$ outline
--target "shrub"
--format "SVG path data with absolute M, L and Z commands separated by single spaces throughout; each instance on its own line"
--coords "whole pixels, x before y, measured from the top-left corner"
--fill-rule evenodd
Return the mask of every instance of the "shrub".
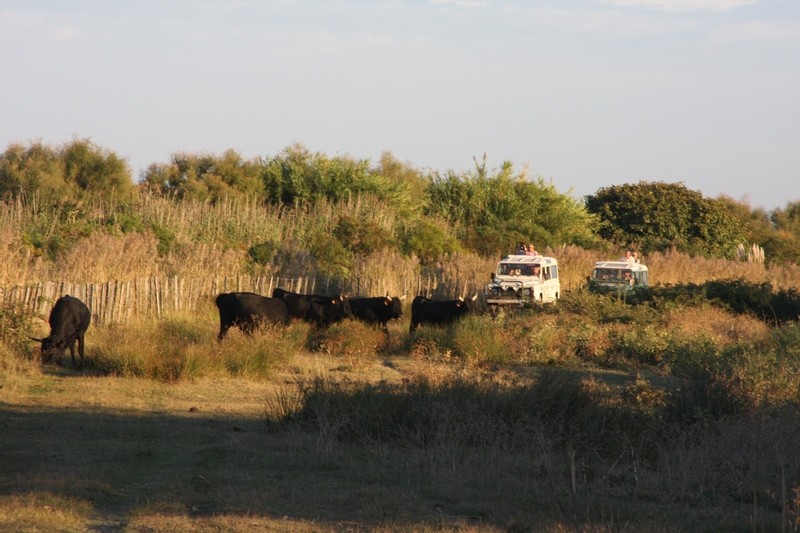
M 691 379 L 707 379 L 714 374 L 723 352 L 715 340 L 706 334 L 697 334 L 687 338 L 682 338 L 673 335 L 664 350 L 661 364 L 664 370 L 677 377 Z
M 670 342 L 670 334 L 658 326 L 650 325 L 636 325 L 639 327 L 627 327 L 614 329 L 610 339 L 609 352 L 635 363 L 643 363 L 653 365 L 659 365 Z
M 171 317 L 160 320 L 154 328 L 153 323 L 146 321 L 98 329 L 96 344 L 92 349 L 91 365 L 107 374 L 128 377 L 143 377 L 166 382 L 195 379 L 219 374 L 255 378 L 263 378 L 272 375 L 275 369 L 303 347 L 308 329 L 305 324 L 294 324 L 288 328 L 264 328 L 251 338 L 232 329 L 223 343 L 216 341 L 216 326 L 208 322 L 199 322 L 194 318 Z
M 287 328 L 282 326 L 268 326 L 260 328 L 253 337 L 234 333 L 227 336 L 224 342 L 220 343 L 216 357 L 221 363 L 228 375 L 245 378 L 256 379 L 264 379 L 273 376 L 276 370 L 290 360 L 292 356 L 303 349 L 309 329 L 308 325 L 297 322 Z
M 254 264 L 261 265 L 268 265 L 275 257 L 279 248 L 278 244 L 272 241 L 263 241 L 265 242 L 256 243 L 250 246 L 247 251 L 247 255 Z
M 315 351 L 322 352 L 345 361 L 352 367 L 362 367 L 367 362 L 373 361 L 375 357 L 385 346 L 387 341 L 386 334 L 376 327 L 361 322 L 348 320 L 334 324 L 323 330 L 317 330 L 310 336 L 311 348 Z
M 454 353 L 466 362 L 473 363 L 482 363 L 499 364 L 519 360 L 512 351 L 514 340 L 507 331 L 501 328 L 487 315 L 481 316 L 471 315 L 463 318 L 453 325 L 452 342 Z

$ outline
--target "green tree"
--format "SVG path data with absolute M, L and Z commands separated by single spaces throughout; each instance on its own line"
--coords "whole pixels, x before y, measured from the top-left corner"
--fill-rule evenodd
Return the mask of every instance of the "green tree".
M 432 218 L 421 218 L 406 225 L 401 232 L 402 252 L 408 255 L 413 254 L 417 256 L 422 264 L 429 264 L 446 254 L 458 251 L 462 248 L 457 239 L 448 232 L 444 224 L 438 223 Z
M 724 203 L 729 212 L 742 224 L 747 243 L 754 243 L 760 245 L 764 250 L 767 263 L 793 263 L 800 264 L 800 202 L 790 203 L 783 209 L 777 209 L 770 213 L 762 208 L 752 208 L 745 202 L 737 201 L 722 195 L 719 200 Z
M 87 139 L 78 139 L 56 148 L 35 141 L 26 147 L 20 144 L 11 144 L 0 157 L 0 196 L 5 198 L 18 195 L 31 196 L 35 194 L 44 203 L 71 201 L 87 197 L 114 197 L 125 200 L 133 195 L 134 187 L 127 163 L 113 152 L 101 148 Z
M 342 244 L 346 248 L 356 254 L 369 254 L 394 245 L 393 235 L 386 229 L 378 225 L 356 217 L 345 215 L 340 217 L 334 230 L 333 234 Z
M 100 148 L 87 139 L 74 141 L 65 145 L 61 151 L 61 158 L 64 164 L 64 177 L 65 181 L 90 195 L 105 197 L 115 196 L 120 199 L 131 199 L 135 190 L 127 163 L 113 152 Z
M 384 152 L 373 172 L 386 177 L 389 181 L 397 185 L 397 200 L 393 202 L 399 213 L 406 217 L 419 215 L 426 200 L 426 191 L 427 181 L 420 171 L 414 168 L 409 164 L 398 161 L 390 152 Z
M 322 154 L 313 154 L 301 145 L 295 145 L 285 149 L 283 153 L 263 161 L 263 178 L 267 199 L 272 202 L 293 205 L 324 199 L 336 201 L 360 195 L 372 195 L 378 199 L 387 201 L 394 206 L 405 205 L 409 197 L 407 185 L 401 180 L 391 179 L 370 168 L 368 160 L 355 160 L 344 157 L 330 158 Z
M 36 192 L 42 200 L 47 201 L 54 198 L 64 197 L 68 192 L 69 187 L 63 178 L 64 172 L 64 165 L 56 149 L 39 142 L 35 142 L 26 147 L 21 144 L 11 144 L 0 157 L 0 194 L 3 198 L 7 198 L 19 195 L 31 195 Z
M 673 247 L 681 251 L 721 257 L 734 257 L 737 244 L 747 242 L 741 223 L 730 213 L 723 201 L 703 198 L 700 192 L 687 189 L 682 183 L 643 182 L 606 187 L 587 197 L 586 204 L 589 211 L 598 216 L 600 221 L 599 232 L 600 236 L 618 245 L 625 246 L 636 245 L 644 251 L 662 251 Z
M 428 202 L 425 213 L 429 215 L 443 217 L 454 225 L 460 239 L 472 250 L 485 255 L 503 254 L 513 249 L 520 240 L 534 241 L 539 247 L 573 243 L 590 246 L 594 240 L 592 230 L 595 221 L 580 202 L 566 195 L 558 193 L 553 185 L 539 178 L 531 181 L 525 171 L 517 173 L 510 162 L 504 162 L 500 169 L 491 174 L 486 172 L 485 162 L 473 172 L 462 175 L 449 173 L 444 176 L 432 175 L 427 188 Z
M 788 202 L 785 208 L 777 208 L 771 215 L 771 219 L 777 229 L 789 232 L 800 240 L 800 200 Z
M 228 197 L 245 196 L 265 198 L 261 177 L 262 167 L 260 160 L 245 161 L 235 150 L 227 150 L 221 156 L 174 153 L 169 164 L 151 164 L 145 172 L 142 182 L 142 188 L 165 195 L 170 195 L 180 199 L 210 200 L 215 201 Z

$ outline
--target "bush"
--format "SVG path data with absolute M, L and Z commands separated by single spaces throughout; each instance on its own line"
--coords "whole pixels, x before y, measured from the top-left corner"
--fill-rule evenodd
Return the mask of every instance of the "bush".
M 462 358 L 465 362 L 476 363 L 502 364 L 520 360 L 513 352 L 514 339 L 507 330 L 501 328 L 487 315 L 480 316 L 476 315 L 469 315 L 461 319 L 453 325 L 452 344 L 456 355 Z
M 315 351 L 321 352 L 343 360 L 350 366 L 356 368 L 363 367 L 366 363 L 374 361 L 376 355 L 384 349 L 388 340 L 385 333 L 375 326 L 356 321 L 348 320 L 336 323 L 325 329 L 315 331 L 310 337 L 311 348 Z
M 170 317 L 159 321 L 155 327 L 152 322 L 147 321 L 98 329 L 96 345 L 92 348 L 88 363 L 103 373 L 126 377 L 142 377 L 167 382 L 172 382 L 216 375 L 228 375 L 260 379 L 271 376 L 275 369 L 303 347 L 308 329 L 305 324 L 294 324 L 288 328 L 278 327 L 266 327 L 250 338 L 233 329 L 222 343 L 216 341 L 216 326 L 208 322 L 198 322 L 195 318 Z

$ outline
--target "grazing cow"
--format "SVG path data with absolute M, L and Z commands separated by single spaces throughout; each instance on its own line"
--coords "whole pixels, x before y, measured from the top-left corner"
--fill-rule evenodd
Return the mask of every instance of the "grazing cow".
M 67 295 L 58 299 L 52 309 L 49 317 L 50 333 L 46 338 L 30 338 L 41 343 L 42 361 L 53 360 L 60 365 L 65 348 L 69 348 L 73 366 L 77 367 L 75 355 L 75 343 L 77 342 L 82 368 L 85 360 L 84 345 L 85 333 L 89 326 L 91 317 L 88 307 L 78 298 Z
M 411 321 L 409 333 L 413 333 L 419 324 L 448 324 L 453 322 L 472 311 L 474 307 L 474 303 L 477 298 L 477 293 L 473 298 L 466 300 L 460 298 L 456 300 L 436 301 L 430 299 L 423 296 L 416 296 L 412 302 Z
M 251 335 L 260 324 L 274 324 L 289 325 L 291 320 L 285 301 L 275 298 L 271 298 L 248 292 L 235 292 L 218 294 L 215 301 L 220 317 L 220 331 L 218 335 L 218 340 L 222 340 L 230 327 L 238 327 L 244 334 Z
M 305 321 L 320 327 L 326 327 L 345 318 L 354 318 L 348 299 L 342 296 L 331 296 L 309 295 L 299 294 L 278 288 L 274 288 L 272 296 L 285 302 L 291 316 Z
M 349 299 L 350 307 L 355 318 L 368 323 L 378 323 L 387 334 L 389 333 L 387 323 L 391 319 L 399 319 L 403 316 L 401 299 L 397 297 L 389 298 L 388 295 L 385 297 L 375 297 L 355 298 Z

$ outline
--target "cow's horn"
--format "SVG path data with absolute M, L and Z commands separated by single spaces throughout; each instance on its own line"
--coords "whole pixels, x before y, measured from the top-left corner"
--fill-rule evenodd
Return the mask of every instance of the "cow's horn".
M 475 294 L 471 299 L 472 301 L 476 301 L 478 297 L 478 295 L 476 292 Z
M 46 339 L 44 338 L 37 338 L 29 336 L 30 339 L 37 342 L 42 342 Z

